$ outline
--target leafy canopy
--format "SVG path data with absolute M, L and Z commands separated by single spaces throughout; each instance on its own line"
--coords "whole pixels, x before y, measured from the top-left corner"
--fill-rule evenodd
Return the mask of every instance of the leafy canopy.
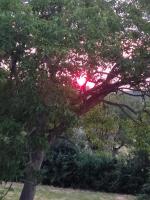
M 16 139 L 20 136 L 22 131 L 42 149 L 41 138 L 46 138 L 50 139 L 60 133 L 63 129 L 71 125 L 75 117 L 73 113 L 79 115 L 83 114 L 96 105 L 112 92 L 123 91 L 123 88 L 127 88 L 132 91 L 140 91 L 140 95 L 149 95 L 149 44 L 150 38 L 149 34 L 150 30 L 149 23 L 149 1 L 143 1 L 137 0 L 126 2 L 118 1 L 92 0 L 31 0 L 27 2 L 18 0 L 0 0 L 0 105 L 0 132 L 2 136 L 0 140 L 4 141 L 4 136 L 7 132 L 11 134 L 8 130 L 14 130 Z M 79 86 L 76 79 L 82 75 L 85 75 L 87 80 L 95 84 L 93 88 L 88 88 L 86 84 Z M 7 148 L 7 140 L 5 140 Z

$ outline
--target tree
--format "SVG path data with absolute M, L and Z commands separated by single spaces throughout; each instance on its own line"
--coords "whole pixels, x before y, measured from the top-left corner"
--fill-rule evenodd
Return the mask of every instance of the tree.
M 104 151 L 108 151 L 106 152 L 112 153 L 114 148 L 118 145 L 119 145 L 119 119 L 116 113 L 111 113 L 108 109 L 108 107 L 105 107 L 102 103 L 102 105 L 95 106 L 95 108 L 90 111 L 84 116 L 83 115 L 82 122 L 83 130 L 84 130 L 88 140 L 93 150 Z M 118 136 L 118 143 L 116 140 Z
M 96 106 L 87 113 L 82 117 L 81 125 L 83 128 L 90 142 L 96 150 L 104 150 L 109 151 L 115 155 L 121 147 L 126 146 L 130 151 L 130 148 L 135 151 L 141 151 L 149 153 L 149 149 L 150 145 L 149 140 L 149 97 L 147 97 L 143 100 L 140 96 L 134 96 L 127 94 L 118 93 L 117 95 L 115 94 L 108 95 L 102 103 Z
M 35 186 L 37 182 L 35 174 L 39 171 L 44 157 L 44 151 L 47 141 L 51 142 L 67 128 L 73 123 L 75 114 L 79 116 L 87 112 L 93 107 L 103 100 L 110 93 L 120 91 L 125 92 L 123 88 L 127 88 L 132 91 L 140 91 L 140 95 L 149 95 L 149 30 L 149 11 L 147 8 L 150 2 L 137 0 L 128 3 L 115 1 L 96 0 L 92 1 L 88 0 L 31 0 L 26 2 L 18 0 L 0 0 L 0 68 L 5 71 L 6 76 L 0 89 L 0 122 L 5 124 L 9 120 L 15 123 L 20 129 L 16 130 L 18 134 L 25 132 L 29 142 L 28 153 L 29 151 L 29 161 L 26 170 L 27 179 L 24 185 L 20 200 L 33 200 L 35 192 Z M 77 83 L 77 79 L 81 76 L 86 76 L 86 81 L 81 87 Z M 88 82 L 93 82 L 94 88 L 87 88 Z M 2 129 L 4 133 L 6 129 Z

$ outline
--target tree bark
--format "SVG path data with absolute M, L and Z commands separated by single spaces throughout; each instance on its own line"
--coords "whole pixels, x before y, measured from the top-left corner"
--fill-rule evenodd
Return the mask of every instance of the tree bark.
M 35 151 L 35 152 L 31 154 L 31 159 L 29 164 L 26 169 L 26 179 L 24 183 L 23 189 L 21 193 L 20 199 L 18 200 L 33 200 L 35 195 L 37 182 L 36 171 L 37 173 L 40 169 L 44 158 L 44 151 L 42 150 L 39 150 Z

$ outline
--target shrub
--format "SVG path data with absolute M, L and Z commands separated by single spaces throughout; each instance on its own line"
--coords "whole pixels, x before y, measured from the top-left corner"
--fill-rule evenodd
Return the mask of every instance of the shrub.
M 142 194 L 139 195 L 138 200 L 149 200 L 150 198 L 150 171 L 149 169 L 148 177 L 146 182 L 143 186 L 141 192 Z
M 44 161 L 42 169 L 43 179 L 43 183 L 46 184 L 51 184 L 55 186 L 68 187 L 73 186 L 72 183 L 74 180 L 75 175 L 73 174 L 77 171 L 76 168 L 76 163 L 77 151 L 78 151 L 74 145 L 69 143 L 68 141 L 63 142 L 60 140 L 61 141 L 57 141 L 50 149 L 47 156 L 48 160 Z
M 141 151 L 137 151 L 139 152 L 134 152 L 134 154 L 129 156 L 123 161 L 125 161 L 123 165 L 121 162 L 120 173 L 119 184 L 118 191 L 122 193 L 136 194 L 139 193 L 142 187 L 145 182 L 147 175 L 149 163 L 148 153 Z
M 43 183 L 46 184 L 51 184 L 55 186 L 68 187 L 92 190 L 110 192 L 127 193 L 134 194 L 139 193 L 145 181 L 147 174 L 147 167 L 149 164 L 149 162 L 138 154 L 131 157 L 125 158 L 114 158 L 108 154 L 102 153 L 96 154 L 85 152 L 80 152 L 73 144 L 64 142 L 59 142 L 58 144 L 53 146 L 48 154 L 48 160 L 46 160 L 43 166 L 43 172 L 44 176 Z

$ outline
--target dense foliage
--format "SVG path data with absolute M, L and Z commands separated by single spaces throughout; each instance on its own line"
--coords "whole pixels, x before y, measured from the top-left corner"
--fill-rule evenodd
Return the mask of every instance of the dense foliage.
M 5 153 L 7 158 L 4 166 L 0 167 L 7 176 L 8 165 L 12 167 L 12 171 L 17 171 L 18 166 L 24 156 L 24 151 L 27 156 L 26 173 L 27 181 L 23 190 L 20 200 L 33 200 L 35 192 L 35 186 L 37 182 L 34 176 L 35 172 L 39 171 L 44 157 L 44 153 L 48 143 L 52 143 L 58 135 L 62 134 L 75 122 L 75 115 L 79 116 L 87 112 L 93 107 L 103 100 L 109 93 L 120 91 L 125 92 L 123 88 L 127 88 L 132 91 L 139 91 L 142 96 L 149 95 L 149 44 L 150 39 L 149 35 L 150 31 L 149 20 L 149 4 L 148 0 L 120 1 L 94 0 L 31 0 L 25 1 L 17 0 L 0 0 L 0 110 L 0 142 L 1 158 L 4 158 Z M 86 76 L 86 82 L 81 87 L 77 83 L 77 77 Z M 95 86 L 92 88 L 87 87 L 87 82 L 92 82 Z
M 138 200 L 149 200 L 150 198 L 150 176 L 148 172 L 148 175 L 146 179 L 146 181 L 142 188 L 141 193 L 138 198 Z
M 118 93 L 120 94 L 114 95 L 115 94 L 109 95 L 106 99 L 106 103 L 109 98 L 109 102 L 115 106 L 105 104 L 105 102 L 98 105 L 93 109 L 92 109 L 82 117 L 80 125 L 82 128 L 91 148 L 99 151 L 103 151 L 111 153 L 115 156 L 118 155 L 119 151 L 124 149 L 124 152 L 129 153 L 133 150 L 140 151 L 147 151 L 149 154 L 150 146 L 150 136 L 149 131 L 150 133 L 149 118 L 149 97 L 147 97 L 145 101 L 138 96 L 134 96 Z
M 44 162 L 42 171 L 44 176 L 43 183 L 63 187 L 68 187 L 100 191 L 111 192 L 125 193 L 134 194 L 140 193 L 142 187 L 145 183 L 147 175 L 150 162 L 146 152 L 138 152 L 132 155 L 125 158 L 122 157 L 118 158 L 114 158 L 109 154 L 104 153 L 96 154 L 84 152 L 81 152 L 74 148 L 68 143 L 61 142 L 58 143 L 57 148 L 51 148 L 51 150 L 48 154 L 48 159 Z

